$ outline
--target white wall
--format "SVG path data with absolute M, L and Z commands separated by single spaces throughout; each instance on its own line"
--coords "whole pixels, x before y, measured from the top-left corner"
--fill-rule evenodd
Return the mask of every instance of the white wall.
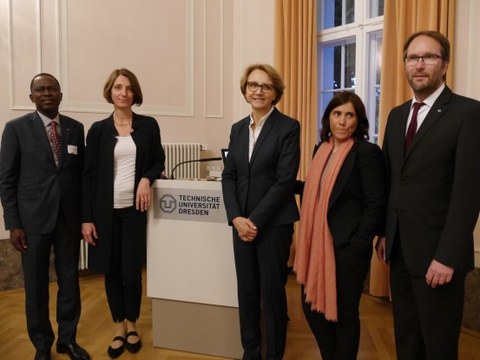
M 478 14 L 480 14 L 480 2 L 477 0 L 462 0 L 456 2 L 455 37 L 455 41 L 453 45 L 454 57 L 455 60 L 454 65 L 454 90 L 458 93 L 476 99 L 480 101 L 480 66 L 480 48 L 477 41 L 480 37 L 480 27 L 478 21 Z M 475 265 L 480 268 L 480 220 L 475 230 Z
M 30 79 L 39 72 L 49 72 L 59 78 L 64 96 L 60 112 L 84 122 L 86 131 L 94 121 L 106 118 L 113 108 L 102 97 L 103 84 L 111 71 L 119 67 L 127 67 L 138 75 L 144 95 L 144 104 L 134 111 L 154 116 L 159 121 L 163 142 L 199 142 L 207 144 L 209 150 L 201 156 L 219 156 L 220 149 L 227 146 L 231 124 L 248 114 L 249 108 L 239 90 L 239 77 L 247 64 L 259 62 L 273 63 L 274 0 L 144 0 L 133 2 L 125 0 L 0 0 L 0 132 L 7 121 L 34 110 L 28 98 Z M 7 238 L 9 234 L 0 230 L 0 238 Z
M 273 63 L 274 0 L 143 0 L 133 3 L 127 0 L 0 0 L 0 132 L 7 121 L 34 109 L 28 99 L 30 79 L 38 72 L 45 71 L 56 75 L 61 82 L 64 94 L 61 112 L 82 121 L 87 130 L 92 122 L 106 117 L 112 109 L 102 98 L 103 84 L 110 71 L 121 66 L 129 67 L 139 77 L 144 93 L 145 103 L 135 111 L 155 116 L 160 123 L 163 142 L 182 142 L 191 141 L 207 143 L 209 150 L 204 156 L 217 156 L 220 149 L 227 145 L 230 127 L 232 123 L 248 114 L 249 108 L 239 90 L 239 79 L 243 69 L 250 63 L 262 62 Z M 473 0 L 456 1 L 456 38 L 453 46 L 455 61 L 455 91 L 480 100 L 480 49 L 477 45 L 480 31 L 475 15 L 480 13 L 480 2 Z M 476 229 L 477 266 L 480 266 L 480 227 Z M 0 239 L 9 236 L 0 229 Z

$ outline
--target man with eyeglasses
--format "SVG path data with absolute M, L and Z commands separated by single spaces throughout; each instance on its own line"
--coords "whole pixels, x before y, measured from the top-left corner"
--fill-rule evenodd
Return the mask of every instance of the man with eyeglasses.
M 390 272 L 397 356 L 399 360 L 434 359 L 458 359 L 458 343 L 464 303 L 465 276 L 474 266 L 473 231 L 479 215 L 480 199 L 480 102 L 453 93 L 444 83 L 450 58 L 450 45 L 448 39 L 440 33 L 432 31 L 421 31 L 410 36 L 404 46 L 404 67 L 406 76 L 414 94 L 413 99 L 393 109 L 389 115 L 383 145 L 383 151 L 386 159 L 390 191 L 388 203 L 385 237 L 378 240 L 376 247 L 380 261 L 391 264 Z

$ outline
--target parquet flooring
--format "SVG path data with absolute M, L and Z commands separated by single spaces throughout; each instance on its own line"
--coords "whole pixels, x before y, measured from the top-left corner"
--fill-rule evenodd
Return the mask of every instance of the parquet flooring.
M 109 360 L 106 350 L 113 335 L 113 328 L 104 290 L 103 280 L 101 276 L 92 275 L 81 277 L 82 315 L 78 329 L 77 341 L 88 350 L 94 360 Z M 395 360 L 393 326 L 390 303 L 364 295 L 361 302 L 361 339 L 358 360 Z M 24 309 L 24 290 L 9 290 L 0 293 L 0 360 L 32 360 L 35 352 L 26 332 Z M 321 359 L 318 348 L 305 320 L 301 308 L 299 287 L 291 275 L 287 285 L 290 321 L 289 325 L 285 360 L 316 360 Z M 144 295 L 138 328 L 143 344 L 141 351 L 135 355 L 126 352 L 118 359 L 127 360 L 226 360 L 222 358 L 182 352 L 152 347 L 151 308 L 151 301 Z M 460 344 L 460 360 L 480 360 L 480 338 L 474 334 L 462 332 Z M 52 283 L 50 287 L 51 305 L 50 303 L 51 319 L 55 318 L 56 285 Z M 52 360 L 68 360 L 67 356 L 52 351 Z

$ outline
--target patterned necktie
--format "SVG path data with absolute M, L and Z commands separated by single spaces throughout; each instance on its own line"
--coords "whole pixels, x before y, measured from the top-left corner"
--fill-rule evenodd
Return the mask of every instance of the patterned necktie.
M 414 136 L 417 130 L 417 117 L 419 109 L 424 105 L 425 105 L 425 103 L 421 103 L 415 102 L 413 105 L 413 111 L 411 121 L 408 128 L 405 140 L 405 152 L 407 152 L 410 146 Z
M 56 122 L 55 121 L 51 121 L 50 126 L 50 133 L 51 143 L 52 141 L 55 157 L 57 162 L 59 162 L 60 158 L 60 148 L 61 150 L 60 143 L 60 138 L 57 132 L 56 126 Z

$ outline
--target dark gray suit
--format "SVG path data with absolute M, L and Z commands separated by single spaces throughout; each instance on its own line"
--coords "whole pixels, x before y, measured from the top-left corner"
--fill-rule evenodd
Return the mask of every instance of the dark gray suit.
M 238 216 L 249 218 L 258 228 L 257 236 L 253 242 L 243 242 L 239 237 L 237 231 L 233 228 L 234 251 L 237 277 L 242 343 L 245 351 L 243 359 L 261 359 L 260 350 L 260 298 L 262 299 L 266 327 L 267 359 L 282 359 L 285 347 L 286 325 L 287 316 L 286 297 L 284 288 L 287 277 L 287 264 L 293 231 L 293 224 L 299 217 L 297 206 L 294 198 L 294 188 L 299 164 L 300 152 L 299 143 L 300 127 L 298 121 L 288 117 L 275 109 L 265 121 L 249 162 L 249 116 L 233 125 L 230 137 L 229 151 L 222 177 L 223 194 L 229 223 Z
M 7 230 L 21 228 L 25 231 L 28 247 L 22 258 L 25 279 L 27 324 L 29 335 L 36 349 L 49 351 L 54 340 L 54 336 L 49 319 L 48 302 L 49 265 L 50 249 L 53 244 L 55 255 L 55 266 L 58 278 L 59 290 L 57 300 L 57 317 L 59 342 L 66 344 L 75 343 L 76 329 L 80 314 L 80 301 L 78 281 L 78 266 L 79 244 L 81 237 L 80 208 L 81 188 L 81 176 L 84 154 L 84 132 L 82 123 L 60 114 L 61 138 L 61 153 L 59 167 L 57 168 L 43 122 L 36 111 L 8 122 L 4 128 L 0 152 L 0 192 L 4 213 L 5 226 Z
M 387 211 L 386 234 L 387 257 L 391 260 L 391 277 L 398 359 L 416 359 L 419 351 L 425 347 L 421 339 L 435 352 L 426 355 L 428 359 L 452 359 L 456 357 L 459 330 L 462 317 L 465 275 L 474 266 L 473 231 L 479 214 L 480 202 L 480 102 L 454 94 L 446 87 L 433 105 L 415 136 L 408 152 L 404 154 L 404 140 L 411 101 L 392 109 L 388 119 L 383 148 L 389 179 L 390 191 Z M 425 284 L 425 275 L 433 259 L 456 270 L 452 282 L 433 289 Z

